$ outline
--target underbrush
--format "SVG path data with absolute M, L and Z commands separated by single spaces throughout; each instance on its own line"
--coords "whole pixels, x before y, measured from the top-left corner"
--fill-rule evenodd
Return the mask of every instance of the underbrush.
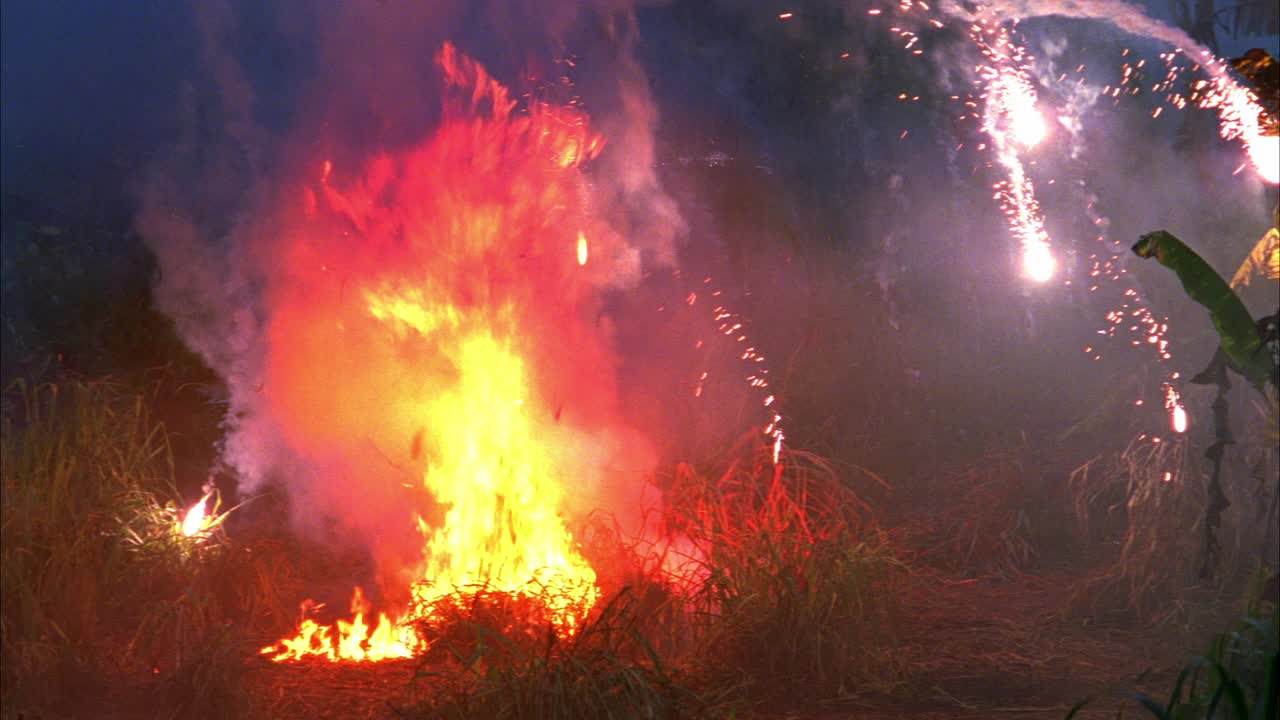
M 805 691 L 825 696 L 886 689 L 898 681 L 901 671 L 895 656 L 897 613 L 907 573 L 890 547 L 887 537 L 872 521 L 870 509 L 823 460 L 804 452 L 786 452 L 775 467 L 769 447 L 761 447 L 733 461 L 716 477 L 687 465 L 678 466 L 665 492 L 672 531 L 690 540 L 694 550 L 685 567 L 700 581 L 684 592 L 697 648 L 695 661 L 709 672 L 729 674 L 731 681 L 744 681 L 758 696 Z
M 1117 545 L 1119 550 L 1074 591 L 1071 604 L 1076 612 L 1094 618 L 1133 621 L 1155 626 L 1170 623 L 1192 626 L 1201 620 L 1200 611 L 1227 596 L 1274 553 L 1277 532 L 1273 521 L 1275 484 L 1267 482 L 1243 462 L 1250 445 L 1235 446 L 1231 452 L 1240 456 L 1224 474 L 1225 510 L 1212 533 L 1214 552 L 1208 556 L 1206 515 L 1209 504 L 1207 462 L 1190 452 L 1191 440 L 1184 436 L 1163 440 L 1138 435 L 1122 452 L 1099 457 L 1075 470 L 1069 481 L 1080 540 L 1097 545 Z M 1263 447 L 1257 458 L 1249 457 L 1250 466 L 1264 467 L 1273 451 Z
M 150 415 L 148 399 L 110 381 L 67 380 L 32 386 L 19 382 L 6 391 L 0 457 L 0 591 L 4 599 L 0 614 L 5 710 L 55 708 L 137 693 L 161 717 L 191 713 L 229 716 L 245 708 L 248 701 L 239 685 L 244 637 L 254 621 L 273 613 L 281 559 L 231 543 L 220 524 L 225 514 L 216 509 L 188 535 L 181 530 L 186 507 L 178 505 L 166 428 Z
M 427 614 L 434 619 L 419 631 L 434 642 L 419 673 L 422 701 L 401 713 L 408 718 L 688 718 L 733 716 L 753 702 L 794 702 L 798 692 L 811 699 L 890 689 L 904 673 L 895 653 L 898 606 L 907 575 L 860 499 L 818 457 L 789 451 L 775 467 L 768 447 L 755 447 L 721 464 L 724 469 L 716 475 L 682 463 L 664 478 L 666 537 L 662 542 L 627 543 L 616 534 L 595 541 L 594 556 L 604 553 L 642 569 L 593 610 L 574 633 L 561 638 L 537 607 L 500 593 L 470 592 L 445 599 Z
M 431 651 L 424 657 L 415 678 L 420 701 L 399 714 L 406 718 L 486 718 L 520 720 L 573 720 L 579 718 L 706 718 L 725 708 L 725 702 L 694 690 L 691 681 L 681 669 L 664 661 L 647 642 L 653 616 L 642 611 L 635 595 L 625 588 L 592 614 L 589 620 L 568 637 L 561 637 L 537 603 L 524 602 L 505 593 L 473 593 L 451 596 L 433 604 L 431 621 L 420 623 L 420 632 L 434 641 Z
M 999 574 L 1005 576 L 1015 576 L 1032 568 L 1040 561 L 1043 542 L 1042 509 L 1047 503 L 1038 484 L 1042 479 L 1023 462 L 1030 454 L 1024 450 L 992 453 L 944 477 L 942 490 L 950 500 L 937 513 L 929 529 L 934 536 L 920 558 L 936 563 L 951 572 Z
M 1154 696 L 1141 692 L 1130 695 L 1126 702 L 1135 703 L 1157 720 L 1271 720 L 1280 712 L 1280 607 L 1274 599 L 1254 599 L 1245 615 L 1231 630 L 1215 635 L 1204 654 L 1191 658 L 1178 673 L 1166 695 Z M 1077 705 L 1067 716 L 1069 720 L 1087 705 L 1087 700 Z

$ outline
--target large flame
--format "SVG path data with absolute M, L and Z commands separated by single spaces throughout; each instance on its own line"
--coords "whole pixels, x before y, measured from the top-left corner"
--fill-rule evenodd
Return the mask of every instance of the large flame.
M 335 478 L 329 504 L 347 503 L 352 516 L 399 519 L 418 536 L 416 559 L 403 560 L 403 529 L 390 523 L 377 558 L 385 596 L 398 596 L 401 607 L 369 629 L 369 605 L 357 590 L 352 620 L 331 628 L 306 619 L 296 636 L 262 650 L 276 660 L 316 656 L 330 659 L 373 660 L 421 653 L 425 643 L 408 623 L 430 614 L 433 601 L 456 592 L 497 591 L 540 600 L 561 630 L 570 634 L 598 597 L 595 572 L 579 552 L 564 516 L 571 499 L 578 508 L 625 444 L 616 415 L 612 357 L 601 334 L 588 273 L 607 272 L 611 232 L 592 212 L 581 165 L 595 156 L 604 144 L 577 110 L 531 101 L 520 107 L 481 66 L 446 44 L 438 56 L 450 98 L 440 128 L 421 146 L 374 160 L 358 182 L 341 184 L 342 171 L 325 161 L 318 190 L 306 192 L 307 221 L 284 245 L 288 278 L 275 293 L 266 389 L 285 434 L 293 445 Z M 592 239 L 592 266 L 586 266 L 588 236 Z

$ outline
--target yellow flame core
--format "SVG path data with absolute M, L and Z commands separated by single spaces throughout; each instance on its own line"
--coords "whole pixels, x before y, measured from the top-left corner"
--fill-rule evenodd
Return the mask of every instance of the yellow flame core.
M 595 572 L 579 553 L 560 514 L 564 482 L 558 475 L 552 448 L 541 442 L 531 416 L 525 364 L 510 343 L 479 324 L 456 334 L 450 356 L 456 370 L 456 384 L 422 403 L 422 424 L 431 427 L 436 446 L 423 477 L 424 486 L 446 510 L 443 522 L 435 526 L 420 517 L 417 524 L 424 538 L 422 580 L 414 584 L 413 595 L 419 609 L 456 590 L 483 589 L 542 597 L 560 626 L 569 630 L 598 597 Z M 369 309 L 376 316 L 393 306 L 401 326 L 420 332 L 426 328 L 456 323 L 457 313 L 448 305 L 435 312 L 401 297 L 373 298 Z M 431 342 L 450 341 L 436 334 Z
M 184 536 L 191 537 L 202 531 L 205 527 L 207 514 L 206 507 L 210 495 L 206 494 L 185 513 L 181 526 L 181 531 Z

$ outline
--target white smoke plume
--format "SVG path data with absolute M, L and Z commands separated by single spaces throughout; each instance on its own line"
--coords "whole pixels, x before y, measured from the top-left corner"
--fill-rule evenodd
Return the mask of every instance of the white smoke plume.
M 284 2 L 268 7 L 228 2 L 202 3 L 197 14 L 204 74 L 190 79 L 182 100 L 186 120 L 183 141 L 150 168 L 136 225 L 160 264 L 155 301 L 175 322 L 181 336 L 225 382 L 228 395 L 222 460 L 236 473 L 242 490 L 252 492 L 273 479 L 287 483 L 296 504 L 319 502 L 315 466 L 289 449 L 262 401 L 271 308 L 268 301 L 277 259 L 272 250 L 282 229 L 269 211 L 293 179 L 318 175 L 322 159 L 357 168 L 369 153 L 418 141 L 429 134 L 441 108 L 441 81 L 433 58 L 444 41 L 455 42 L 519 91 L 525 70 L 542 70 L 546 84 L 555 84 L 559 72 L 570 76 L 594 125 L 607 138 L 606 148 L 590 171 L 593 201 L 627 247 L 612 272 L 596 281 L 613 287 L 634 282 L 644 265 L 670 264 L 685 223 L 655 173 L 653 136 L 658 116 L 644 71 L 634 56 L 639 31 L 631 4 L 514 0 L 393 5 L 370 1 L 338 4 L 326 12 L 309 3 Z M 393 500 L 371 496 L 365 524 L 373 528 Z M 556 61 L 574 55 L 580 45 L 589 51 L 589 59 L 566 71 Z

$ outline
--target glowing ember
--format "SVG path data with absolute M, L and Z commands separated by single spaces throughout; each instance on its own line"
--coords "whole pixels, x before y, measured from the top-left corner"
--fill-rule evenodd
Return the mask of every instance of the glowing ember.
M 748 364 L 745 379 L 748 385 L 761 394 L 761 404 L 768 419 L 761 432 L 770 439 L 774 466 L 779 464 L 786 436 L 783 427 L 783 417 L 776 403 L 776 397 L 768 378 L 769 372 L 765 357 L 750 341 L 744 326 L 746 321 L 737 314 L 730 311 L 721 303 L 711 308 L 712 318 L 719 333 L 744 346 L 737 359 Z M 714 299 L 722 297 L 722 291 L 714 288 L 711 277 L 704 277 L 703 282 L 704 291 Z M 694 397 L 702 397 L 703 383 L 707 380 L 708 372 L 703 370 L 695 386 Z M 691 308 L 697 303 L 698 292 L 689 292 L 684 303 Z M 701 347 L 703 340 L 698 340 L 696 346 Z
M 370 627 L 371 609 L 357 587 L 349 619 L 328 627 L 304 618 L 295 635 L 261 651 L 276 661 L 316 656 L 329 660 L 371 661 L 419 654 L 426 646 L 413 630 L 415 621 L 431 620 L 438 600 L 497 592 L 537 602 L 562 634 L 572 634 L 599 597 L 595 571 L 581 555 L 564 518 L 569 499 L 581 504 L 590 488 L 604 485 L 606 463 L 642 463 L 619 422 L 610 350 L 597 329 L 595 295 L 578 268 L 588 260 L 588 236 L 599 245 L 612 237 L 609 227 L 586 212 L 589 188 L 580 167 L 599 153 L 602 143 L 579 111 L 530 100 L 522 111 L 482 67 L 446 45 L 437 58 L 451 89 L 443 123 L 426 142 L 395 157 L 375 158 L 362 177 L 350 182 L 326 163 L 321 186 L 306 205 L 308 219 L 281 264 L 293 273 L 275 308 L 266 388 L 293 444 L 344 459 L 332 472 L 357 478 L 391 472 L 394 482 L 362 481 L 360 506 L 381 501 L 386 517 L 403 517 L 402 535 L 417 535 L 418 561 L 406 561 L 395 528 L 376 527 L 388 547 L 374 548 L 385 602 L 393 607 Z
M 1240 139 L 1260 178 L 1271 184 L 1280 183 L 1280 136 L 1264 134 L 1262 107 L 1253 91 L 1238 82 L 1227 73 L 1226 64 L 1214 57 L 1206 66 L 1212 77 L 1210 82 L 1197 88 L 1196 102 L 1199 107 L 1216 110 L 1219 114 L 1220 134 L 1226 140 Z

